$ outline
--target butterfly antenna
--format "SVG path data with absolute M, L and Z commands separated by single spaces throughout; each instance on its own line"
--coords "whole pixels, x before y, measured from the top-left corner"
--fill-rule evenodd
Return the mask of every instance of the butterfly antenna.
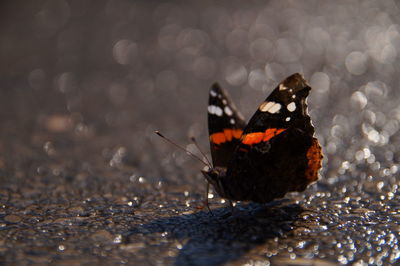
M 202 155 L 206 160 L 210 167 L 210 169 L 212 165 L 211 163 L 205 154 L 200 148 L 195 138 L 193 137 L 190 138 L 191 140 L 197 148 Z
M 184 151 L 188 154 L 194 158 L 198 160 L 208 167 L 210 167 L 211 168 L 209 163 L 208 163 L 207 163 L 197 156 L 191 152 L 179 145 L 163 135 L 158 131 L 153 132 L 171 144 Z M 208 158 L 207 161 L 208 162 Z

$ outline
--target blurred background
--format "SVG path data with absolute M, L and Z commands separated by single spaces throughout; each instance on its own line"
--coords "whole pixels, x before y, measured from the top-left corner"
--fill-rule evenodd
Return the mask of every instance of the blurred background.
M 325 155 L 321 181 L 310 193 L 332 190 L 339 195 L 382 200 L 398 200 L 399 134 L 400 119 L 399 80 L 400 35 L 399 4 L 395 1 L 316 1 L 217 1 L 35 0 L 29 1 L 2 1 L 0 5 L 0 141 L 1 196 L 4 207 L 22 208 L 39 202 L 62 203 L 98 198 L 136 205 L 162 199 L 170 202 L 175 191 L 201 198 L 204 180 L 199 174 L 200 164 L 153 134 L 156 129 L 198 154 L 188 137 L 195 136 L 203 149 L 209 153 L 206 113 L 209 86 L 216 81 L 229 91 L 234 101 L 247 119 L 282 79 L 296 72 L 301 72 L 313 87 L 308 101 L 311 115 Z M 374 195 L 361 195 L 366 191 Z
M 398 131 L 400 115 L 397 98 L 399 77 L 398 52 L 400 45 L 400 30 L 397 19 L 399 11 L 394 1 L 339 1 L 331 2 L 309 1 L 251 1 L 244 4 L 239 1 L 197 1 L 193 2 L 133 1 L 76 1 L 56 0 L 52 1 L 2 1 L 1 8 L 0 78 L 1 84 L 1 134 L 26 134 L 28 145 L 35 144 L 35 137 L 43 130 L 56 135 L 68 133 L 72 141 L 79 136 L 108 138 L 112 149 L 117 146 L 133 154 L 136 168 L 151 164 L 152 172 L 144 171 L 147 176 L 158 175 L 157 169 L 162 168 L 162 162 L 175 153 L 174 148 L 154 139 L 152 131 L 157 128 L 183 145 L 188 142 L 188 136 L 196 136 L 204 149 L 208 151 L 206 116 L 207 92 L 212 82 L 217 81 L 231 93 L 240 110 L 249 118 L 257 106 L 281 80 L 295 72 L 303 73 L 314 89 L 309 99 L 311 115 L 326 154 L 325 165 L 326 170 L 366 159 L 389 169 L 396 156 L 396 150 L 390 141 Z M 384 147 L 382 158 L 376 158 L 375 150 Z M 185 161 L 185 155 L 175 154 L 179 159 Z M 159 155 L 158 159 L 152 158 L 150 154 Z M 91 145 L 88 141 L 81 145 Z

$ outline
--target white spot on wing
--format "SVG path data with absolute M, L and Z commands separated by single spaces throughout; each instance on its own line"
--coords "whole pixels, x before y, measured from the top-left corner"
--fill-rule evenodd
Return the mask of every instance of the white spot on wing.
M 296 110 L 296 106 L 295 102 L 291 102 L 291 103 L 287 105 L 287 107 L 288 111 L 292 112 Z
M 231 117 L 230 122 L 232 125 L 235 124 L 235 120 L 232 118 Z
M 295 93 L 294 95 L 293 93 L 292 98 L 295 99 L 296 97 Z
M 291 118 L 290 117 L 286 117 L 285 121 L 287 121 L 287 122 L 291 120 Z
M 221 108 L 217 106 L 211 105 L 210 106 L 209 104 L 208 109 L 209 114 L 217 115 L 218 116 L 222 116 L 223 112 Z
M 268 112 L 272 114 L 279 112 L 279 111 L 281 108 L 281 104 L 274 102 L 264 102 L 260 105 L 259 110 L 263 112 Z
M 218 116 L 222 116 L 223 112 L 221 108 L 217 107 L 215 109 L 215 114 Z
M 227 102 L 224 98 L 222 101 L 225 106 L 227 103 Z
M 283 90 L 287 90 L 287 87 L 286 87 L 282 84 L 279 85 L 279 90 L 282 91 Z
M 228 116 L 231 116 L 233 113 L 231 109 L 230 110 L 229 106 L 225 106 L 224 111 Z
M 217 95 L 217 93 L 215 91 L 211 90 L 210 89 L 210 94 L 212 97 L 216 97 Z
M 265 112 L 270 108 L 271 108 L 274 103 L 275 102 L 264 102 L 260 105 L 259 109 L 260 111 Z
M 281 110 L 281 105 L 278 103 L 276 103 L 267 111 L 272 114 L 279 112 L 280 108 Z

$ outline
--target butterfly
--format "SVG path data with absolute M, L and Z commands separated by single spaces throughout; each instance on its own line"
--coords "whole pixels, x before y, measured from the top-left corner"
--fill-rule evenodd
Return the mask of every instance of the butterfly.
M 227 92 L 216 83 L 211 88 L 209 92 L 208 117 L 209 134 L 212 162 L 212 166 L 202 172 L 208 182 L 222 198 L 232 201 L 250 201 L 264 203 L 284 196 L 287 192 L 304 191 L 308 185 L 318 180 L 323 158 L 321 147 L 318 140 L 314 135 L 315 131 L 307 110 L 307 98 L 311 89 L 301 74 L 296 73 L 288 77 L 278 85 L 266 99 L 259 105 L 257 110 L 247 124 L 231 100 Z

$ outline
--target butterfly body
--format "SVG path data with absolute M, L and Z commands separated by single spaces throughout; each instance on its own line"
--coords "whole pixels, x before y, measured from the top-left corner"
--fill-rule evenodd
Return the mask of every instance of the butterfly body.
M 219 195 L 230 200 L 242 201 L 267 202 L 284 196 L 289 191 L 304 191 L 309 184 L 317 180 L 322 163 L 322 152 L 318 141 L 314 136 L 314 129 L 307 111 L 306 99 L 311 89 L 300 74 L 295 74 L 282 81 L 260 106 L 247 125 L 225 91 L 216 84 L 210 89 L 208 117 L 211 152 L 214 167 L 202 173 L 213 186 Z

